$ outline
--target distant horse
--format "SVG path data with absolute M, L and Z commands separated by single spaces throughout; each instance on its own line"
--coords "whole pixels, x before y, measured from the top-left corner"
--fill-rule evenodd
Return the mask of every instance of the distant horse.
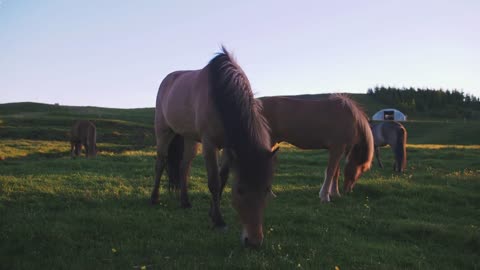
M 407 161 L 406 146 L 407 136 L 407 132 L 404 126 L 398 122 L 390 121 L 386 121 L 382 122 L 370 123 L 374 139 L 375 145 L 375 153 L 378 164 L 383 169 L 383 165 L 380 158 L 379 148 L 389 144 L 394 154 L 395 160 L 393 171 L 402 172 L 405 170 Z
M 176 71 L 166 76 L 159 88 L 156 103 L 155 117 L 156 147 L 157 152 L 155 182 L 150 201 L 156 204 L 159 200 L 159 191 L 160 179 L 166 166 L 171 185 L 180 188 L 181 207 L 186 208 L 191 207 L 187 192 L 187 182 L 190 164 L 195 156 L 197 143 L 201 141 L 208 178 L 208 185 L 212 198 L 209 214 L 215 227 L 223 229 L 226 225 L 220 211 L 220 202 L 221 194 L 217 158 L 218 150 L 223 148 L 235 173 L 232 195 L 233 206 L 238 213 L 243 226 L 242 241 L 247 246 L 259 247 L 263 239 L 263 216 L 267 196 L 270 192 L 273 175 L 273 159 L 275 152 L 271 151 L 268 125 L 255 101 L 248 78 L 226 49 L 222 46 L 222 52 L 217 54 L 202 70 Z
M 373 159 L 374 145 L 372 135 L 367 118 L 364 113 L 355 102 L 345 95 L 333 94 L 328 99 L 320 100 L 307 100 L 285 97 L 264 97 L 259 99 L 263 106 L 262 113 L 269 123 L 271 130 L 271 143 L 286 142 L 302 149 L 328 149 L 329 153 L 328 167 L 325 172 L 325 180 L 319 193 L 322 202 L 330 202 L 330 196 L 340 196 L 338 188 L 338 180 L 340 172 L 339 162 L 344 154 L 347 160 L 344 170 L 344 192 L 350 192 L 361 174 L 369 169 Z M 228 176 L 228 164 L 221 162 L 222 187 L 224 185 Z
M 96 129 L 95 125 L 91 122 L 86 120 L 77 120 L 73 125 L 71 129 L 71 134 L 70 140 L 71 148 L 70 153 L 71 151 L 71 157 L 79 156 L 81 152 L 82 145 L 85 147 L 86 157 L 95 157 L 97 153 L 96 138 Z

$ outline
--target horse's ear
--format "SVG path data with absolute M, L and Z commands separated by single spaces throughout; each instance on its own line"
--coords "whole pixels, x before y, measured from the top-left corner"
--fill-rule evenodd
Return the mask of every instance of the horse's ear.
M 270 157 L 274 157 L 276 153 L 279 149 L 279 147 L 280 149 L 279 144 L 275 144 L 272 148 L 271 151 L 270 155 L 272 156 Z

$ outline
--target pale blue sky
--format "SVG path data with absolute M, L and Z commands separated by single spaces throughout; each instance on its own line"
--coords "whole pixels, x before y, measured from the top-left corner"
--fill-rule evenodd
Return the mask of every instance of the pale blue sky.
M 232 51 L 249 78 L 257 96 L 335 92 L 365 93 L 368 88 L 376 85 L 405 86 L 457 89 L 480 96 L 480 0 L 448 0 L 306 1 L 138 1 L 0 0 L 0 103 L 29 101 L 67 105 L 118 107 L 122 108 L 153 107 L 159 82 L 171 71 L 181 69 L 198 69 L 206 65 L 222 43 Z

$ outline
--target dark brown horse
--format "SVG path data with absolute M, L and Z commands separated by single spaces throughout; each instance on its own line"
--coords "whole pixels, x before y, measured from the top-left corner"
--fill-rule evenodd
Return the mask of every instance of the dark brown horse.
M 338 188 L 338 180 L 340 173 L 339 163 L 343 155 L 348 159 L 344 171 L 344 192 L 350 192 L 361 174 L 370 168 L 373 157 L 374 147 L 372 135 L 367 118 L 364 113 L 355 102 L 345 95 L 333 94 L 326 100 L 307 100 L 285 97 L 265 97 L 259 99 L 263 106 L 262 113 L 269 123 L 271 130 L 271 143 L 286 142 L 302 149 L 328 149 L 329 153 L 328 166 L 325 173 L 325 180 L 319 194 L 322 202 L 329 202 L 331 196 L 340 196 Z M 224 185 L 228 176 L 228 164 L 221 163 L 222 187 Z
M 382 122 L 370 123 L 374 139 L 375 145 L 375 155 L 379 166 L 383 169 L 383 165 L 380 158 L 379 148 L 388 145 L 390 146 L 393 152 L 395 159 L 393 169 L 397 172 L 402 172 L 405 170 L 407 161 L 406 145 L 407 143 L 407 132 L 404 126 L 398 122 L 392 121 L 386 121 Z
M 95 125 L 91 122 L 86 120 L 77 120 L 73 125 L 71 129 L 71 136 L 70 138 L 71 150 L 70 150 L 72 158 L 80 155 L 82 146 L 83 144 L 86 153 L 86 157 L 95 157 L 97 153 L 96 138 L 96 129 Z
M 274 154 L 270 148 L 269 128 L 256 103 L 247 77 L 239 66 L 223 46 L 222 52 L 216 55 L 203 70 L 177 71 L 167 75 L 159 87 L 156 104 L 155 117 L 155 127 L 157 146 L 157 153 L 155 183 L 151 197 L 152 203 L 158 203 L 160 179 L 166 166 L 168 171 L 172 185 L 180 188 L 181 206 L 185 208 L 191 207 L 187 192 L 187 183 L 190 164 L 196 153 L 196 144 L 201 141 L 208 178 L 208 186 L 212 196 L 211 208 L 209 213 L 215 227 L 222 228 L 226 226 L 220 210 L 221 193 L 217 160 L 218 151 L 223 148 L 235 174 L 235 180 L 233 184 L 232 199 L 233 205 L 238 213 L 243 227 L 242 242 L 248 246 L 260 246 L 263 239 L 263 215 L 267 196 L 270 192 L 273 173 L 272 162 Z

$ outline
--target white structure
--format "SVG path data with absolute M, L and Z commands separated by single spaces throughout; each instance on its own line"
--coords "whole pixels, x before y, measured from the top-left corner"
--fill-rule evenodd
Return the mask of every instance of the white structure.
M 396 109 L 383 109 L 377 112 L 372 116 L 372 120 L 383 121 L 387 120 L 402 121 L 407 121 L 407 116 L 400 111 Z

